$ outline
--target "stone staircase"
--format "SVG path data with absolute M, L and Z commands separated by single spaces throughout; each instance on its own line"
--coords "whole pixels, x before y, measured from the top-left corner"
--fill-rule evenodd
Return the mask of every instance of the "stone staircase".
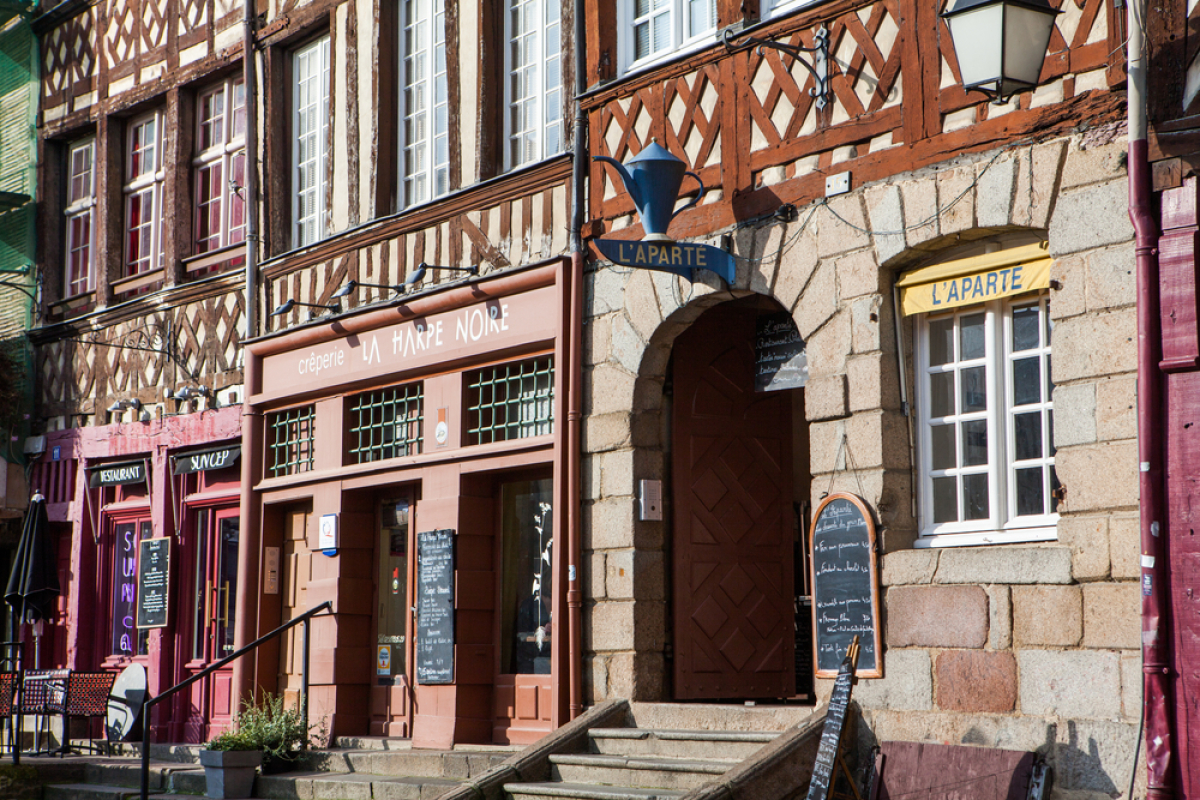
M 611 700 L 527 748 L 461 745 L 446 751 L 412 750 L 404 739 L 342 738 L 334 749 L 311 752 L 300 771 L 257 777 L 252 797 L 262 800 L 634 800 L 716 800 L 716 792 L 726 800 L 784 800 L 807 784 L 824 710 L 790 706 L 733 706 L 629 703 Z M 21 759 L 35 768 L 44 787 L 43 800 L 127 800 L 138 795 L 141 769 L 136 747 L 126 745 L 113 756 Z M 207 786 L 196 746 L 154 745 L 151 750 L 150 795 L 158 800 L 199 800 Z
M 337 749 L 314 751 L 300 769 L 277 775 L 258 775 L 252 797 L 265 799 L 346 800 L 431 800 L 463 780 L 482 774 L 507 758 L 518 748 L 461 746 L 451 751 L 412 751 L 405 741 L 368 738 L 339 739 Z M 138 795 L 140 788 L 140 760 L 132 747 L 115 757 L 24 758 L 21 764 L 35 766 L 44 785 L 43 800 L 127 800 Z M 206 782 L 198 757 L 198 747 L 155 745 L 151 750 L 150 796 L 159 800 L 198 800 L 205 796 Z

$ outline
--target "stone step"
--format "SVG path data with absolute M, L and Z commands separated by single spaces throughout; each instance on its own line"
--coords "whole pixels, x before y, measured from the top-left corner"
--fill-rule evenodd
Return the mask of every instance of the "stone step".
M 631 756 L 653 756 L 698 759 L 716 759 L 739 761 L 748 757 L 777 737 L 780 733 L 773 731 L 707 731 L 685 730 L 653 730 L 633 728 L 594 728 L 589 731 L 589 750 L 596 754 Z
M 794 704 L 756 704 L 746 705 L 687 703 L 657 703 L 635 702 L 630 704 L 630 726 L 645 729 L 711 731 L 781 732 L 808 720 L 813 714 L 813 706 Z
M 511 756 L 511 752 L 467 751 L 395 751 L 368 749 L 364 750 L 330 750 L 314 751 L 307 757 L 306 766 L 312 770 L 334 773 L 366 773 L 387 776 L 405 776 L 447 778 L 460 780 L 474 777 Z
M 513 800 L 670 800 L 681 796 L 686 792 L 679 790 L 620 787 L 589 784 L 547 782 L 545 783 L 510 783 L 504 785 L 505 794 Z
M 308 772 L 257 777 L 252 796 L 256 798 L 287 800 L 294 798 L 311 798 L 315 800 L 432 800 L 459 781 L 440 778 L 418 777 L 394 777 L 355 773 L 337 774 Z
M 106 785 L 116 787 L 131 787 L 140 789 L 141 781 L 141 765 L 139 760 L 125 759 L 106 759 L 102 761 L 88 763 L 84 769 L 85 783 Z M 152 762 L 150 766 L 150 788 L 155 791 L 169 787 L 172 774 L 184 771 L 195 771 L 203 769 L 196 765 L 173 762 Z
M 581 755 L 554 755 L 550 757 L 552 779 L 564 783 L 679 790 L 694 789 L 714 780 L 738 762 L 718 759 L 692 760 L 673 758 L 651 758 L 585 754 Z
M 124 800 L 139 797 L 139 790 L 126 787 L 115 787 L 93 784 L 57 784 L 43 786 L 43 800 Z

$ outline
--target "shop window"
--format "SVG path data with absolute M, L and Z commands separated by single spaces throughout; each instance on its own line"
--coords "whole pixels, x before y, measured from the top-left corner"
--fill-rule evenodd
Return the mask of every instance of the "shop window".
M 402 207 L 408 207 L 424 203 L 446 194 L 449 190 L 450 172 L 449 139 L 449 101 L 444 3 L 427 0 L 402 0 L 400 24 L 401 56 L 401 87 L 400 106 Z
M 501 614 L 501 672 L 508 674 L 551 674 L 552 599 L 553 595 L 552 520 L 552 479 L 505 482 L 500 487 L 500 496 L 503 552 Z
M 267 425 L 267 477 L 278 477 L 312 471 L 314 462 L 315 406 L 309 405 L 269 414 Z
M 327 231 L 326 193 L 328 160 L 329 86 L 330 37 L 324 36 L 292 53 L 293 150 L 292 191 L 293 246 L 302 247 L 323 239 Z
M 554 419 L 554 361 L 552 355 L 539 358 L 487 367 L 467 375 L 468 399 L 468 444 L 483 444 L 552 434 Z
M 560 7 L 557 0 L 508 0 L 505 20 L 506 46 L 504 70 L 508 77 L 505 93 L 507 147 L 504 160 L 506 169 L 512 169 L 562 153 L 564 144 L 562 87 Z
M 239 520 L 235 509 L 218 511 L 205 508 L 197 510 L 194 523 L 195 551 L 193 582 L 195 605 L 192 611 L 192 659 L 196 661 L 213 662 L 228 655 L 233 651 L 237 612 L 237 576 L 239 533 Z
M 161 110 L 132 120 L 127 129 L 125 183 L 123 188 L 125 197 L 126 240 L 124 277 L 130 277 L 162 268 L 163 261 L 163 238 L 162 211 L 164 174 L 163 163 L 163 116 Z
M 115 526 L 115 541 L 113 559 L 113 588 L 110 651 L 114 656 L 129 657 L 148 654 L 148 630 L 139 630 L 135 625 L 137 596 L 139 541 L 153 537 L 152 525 L 149 520 L 118 522 Z
M 1050 375 L 1052 325 L 1046 296 L 1026 296 L 964 307 L 949 313 L 918 317 L 917 358 L 922 535 L 926 544 L 969 544 L 1054 538 L 1059 486 L 1054 466 L 1052 381 Z
M 422 450 L 423 422 L 423 383 L 417 382 L 356 395 L 348 400 L 349 438 L 349 463 L 363 463 L 420 454 Z
M 623 35 L 621 51 L 623 71 L 638 70 L 678 53 L 696 49 L 716 42 L 717 17 L 715 0 L 621 0 L 618 6 L 620 29 Z
M 65 211 L 66 233 L 66 296 L 70 297 L 94 291 L 94 249 L 95 167 L 95 140 L 90 138 L 70 145 L 67 155 L 67 203 Z
M 229 79 L 202 92 L 197 99 L 196 155 L 193 160 L 195 195 L 195 252 L 199 255 L 245 242 L 245 206 L 243 198 L 245 181 L 245 137 L 246 115 L 244 81 L 239 77 Z

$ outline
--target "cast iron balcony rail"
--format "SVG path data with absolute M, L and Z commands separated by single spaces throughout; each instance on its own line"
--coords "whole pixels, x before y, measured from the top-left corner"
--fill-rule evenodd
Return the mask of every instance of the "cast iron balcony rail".
M 155 705 L 260 646 L 299 624 L 303 624 L 303 645 L 302 649 L 300 711 L 307 726 L 308 714 L 309 623 L 312 618 L 324 611 L 332 612 L 332 601 L 325 601 L 222 659 L 154 697 L 147 699 L 143 705 L 143 731 L 142 738 L 140 800 L 148 800 L 149 785 L 151 709 Z M 307 748 L 307 735 L 301 746 Z

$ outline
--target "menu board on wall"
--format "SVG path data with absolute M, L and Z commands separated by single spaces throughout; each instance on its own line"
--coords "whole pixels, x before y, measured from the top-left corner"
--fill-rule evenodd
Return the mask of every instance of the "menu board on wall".
M 453 530 L 436 530 L 418 533 L 416 666 L 418 682 L 424 685 L 454 683 L 454 645 L 455 641 L 454 594 L 454 576 L 455 562 Z
M 789 313 L 760 314 L 756 319 L 755 356 L 755 392 L 778 391 L 802 387 L 807 383 L 808 372 L 805 342 L 801 337 Z
M 810 560 L 813 576 L 815 664 L 817 677 L 835 677 L 855 635 L 860 637 L 860 651 L 857 674 L 860 678 L 882 677 L 881 641 L 879 626 L 879 596 L 875 529 L 869 509 L 861 498 L 847 493 L 836 493 L 824 499 L 815 513 L 812 527 Z
M 137 627 L 141 629 L 166 627 L 168 623 L 168 606 L 170 563 L 170 537 L 143 539 L 139 544 L 140 550 L 138 569 L 137 598 Z

